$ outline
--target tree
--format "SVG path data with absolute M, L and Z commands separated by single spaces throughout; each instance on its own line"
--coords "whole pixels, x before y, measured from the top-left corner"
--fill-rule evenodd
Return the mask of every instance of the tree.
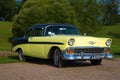
M 0 0 L 0 18 L 2 18 L 3 20 L 3 18 L 8 21 L 11 21 L 13 17 L 16 13 L 16 1 L 14 0 Z
M 118 15 L 119 11 L 118 10 L 119 4 L 118 0 L 102 0 L 100 1 L 101 5 L 101 11 L 103 15 L 102 17 L 103 19 L 104 24 L 107 25 L 112 25 L 118 22 L 119 20 L 119 13 Z
M 66 23 L 70 24 L 77 25 L 76 18 L 75 19 L 75 14 L 72 8 L 66 0 L 27 0 L 23 5 L 18 15 L 15 16 L 13 22 L 13 28 L 12 30 L 14 37 L 18 37 L 23 36 L 23 34 L 27 28 L 33 25 L 41 23 Z
M 27 0 L 16 0 L 16 4 L 17 12 L 18 14 L 22 6 L 25 2 Z
M 100 15 L 101 16 L 99 7 L 101 6 L 94 0 L 69 0 L 69 1 L 71 5 L 75 11 L 77 15 L 77 22 L 79 22 L 81 34 L 82 33 L 92 34 L 98 31 L 98 29 L 99 31 L 101 27 L 97 27 L 100 26 L 102 22 L 101 21 Z

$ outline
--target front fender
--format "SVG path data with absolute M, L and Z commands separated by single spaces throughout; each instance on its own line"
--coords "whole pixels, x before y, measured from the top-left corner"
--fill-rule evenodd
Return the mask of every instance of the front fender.
M 28 46 L 24 44 L 20 44 L 20 45 L 13 46 L 11 50 L 12 52 L 16 52 L 20 49 L 22 49 L 22 50 L 25 56 L 29 51 L 28 48 Z

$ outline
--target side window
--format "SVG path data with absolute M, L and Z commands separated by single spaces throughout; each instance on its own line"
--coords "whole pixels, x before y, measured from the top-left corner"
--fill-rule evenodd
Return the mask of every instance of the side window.
M 48 36 L 53 32 L 52 27 L 48 27 L 46 30 L 46 36 Z
M 34 36 L 34 30 L 30 30 L 26 32 L 25 35 L 27 37 Z
M 44 29 L 42 28 L 35 28 L 33 29 L 32 29 L 26 32 L 25 37 L 38 36 L 43 36 L 44 34 Z
M 34 32 L 35 35 L 33 36 L 43 36 L 44 34 L 44 29 L 42 28 L 36 28 L 35 27 Z

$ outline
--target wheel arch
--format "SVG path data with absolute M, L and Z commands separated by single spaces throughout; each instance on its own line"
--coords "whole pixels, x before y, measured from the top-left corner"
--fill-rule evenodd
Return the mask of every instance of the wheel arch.
M 48 58 L 51 59 L 53 58 L 55 49 L 59 49 L 61 51 L 59 47 L 58 46 L 55 46 L 51 47 L 51 48 L 48 54 Z
M 21 49 L 23 48 L 18 48 L 14 51 L 17 52 Z

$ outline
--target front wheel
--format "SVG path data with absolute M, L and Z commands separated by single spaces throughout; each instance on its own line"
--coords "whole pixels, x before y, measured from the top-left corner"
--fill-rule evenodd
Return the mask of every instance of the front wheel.
M 62 55 L 59 49 L 57 47 L 54 52 L 53 63 L 54 61 L 54 66 L 57 67 L 63 67 L 63 64 Z
M 102 59 L 96 59 L 94 60 L 90 60 L 91 64 L 94 65 L 100 65 L 102 63 Z
M 25 61 L 25 57 L 21 48 L 18 52 L 19 58 L 21 61 Z

